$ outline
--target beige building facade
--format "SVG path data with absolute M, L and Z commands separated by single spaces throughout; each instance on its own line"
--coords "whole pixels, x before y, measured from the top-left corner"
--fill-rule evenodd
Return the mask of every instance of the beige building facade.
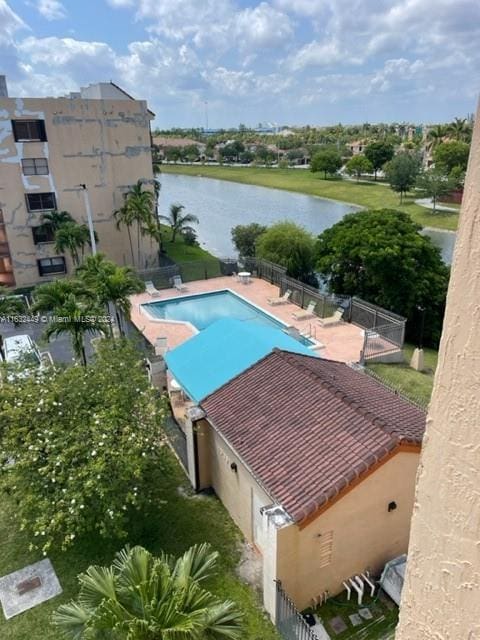
M 123 205 L 127 191 L 139 180 L 153 188 L 150 125 L 153 116 L 145 101 L 136 100 L 112 83 L 98 83 L 66 97 L 52 98 L 11 98 L 0 95 L 0 284 L 12 287 L 26 287 L 74 272 L 74 268 L 69 254 L 60 254 L 55 250 L 52 230 L 42 224 L 43 213 L 54 209 L 69 212 L 77 223 L 87 223 L 84 184 L 88 194 L 95 231 L 98 237 L 97 250 L 121 265 L 129 264 L 141 269 L 158 266 L 156 246 L 147 237 L 140 237 L 140 252 L 135 228 L 131 227 L 131 243 L 126 229 L 117 230 L 113 213 Z
M 425 443 L 420 464 L 405 582 L 400 609 L 400 620 L 395 640 L 480 640 L 480 434 L 479 427 L 480 405 L 480 109 L 477 114 L 458 230 L 437 369 L 427 423 Z

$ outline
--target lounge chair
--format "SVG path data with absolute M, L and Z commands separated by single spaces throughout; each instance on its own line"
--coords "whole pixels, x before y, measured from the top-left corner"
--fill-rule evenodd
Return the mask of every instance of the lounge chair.
M 318 323 L 323 327 L 331 326 L 339 323 L 342 321 L 342 317 L 344 312 L 343 308 L 339 307 L 334 313 L 333 315 L 325 318 L 318 319 Z
M 314 311 L 316 304 L 316 302 L 312 301 L 310 301 L 306 309 L 303 310 L 303 309 L 299 311 L 292 314 L 292 317 L 297 320 L 302 320 L 312 318 L 314 315 Z
M 182 291 L 186 289 L 186 286 L 183 284 L 182 279 L 180 275 L 178 275 L 173 277 L 173 287 L 179 291 Z
M 158 297 L 161 295 L 159 290 L 155 287 L 152 281 L 147 281 L 145 284 L 145 291 L 152 297 Z
M 285 304 L 289 302 L 289 299 L 291 295 L 291 290 L 286 290 L 282 297 L 281 296 L 273 298 L 268 298 L 267 300 L 269 305 L 275 306 Z

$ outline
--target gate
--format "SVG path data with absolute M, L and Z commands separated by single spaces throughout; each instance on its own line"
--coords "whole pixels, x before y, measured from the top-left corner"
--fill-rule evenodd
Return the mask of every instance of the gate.
M 277 629 L 284 640 L 319 640 L 316 634 L 312 631 L 310 627 L 298 610 L 293 602 L 284 591 L 279 581 L 276 581 L 276 625 Z

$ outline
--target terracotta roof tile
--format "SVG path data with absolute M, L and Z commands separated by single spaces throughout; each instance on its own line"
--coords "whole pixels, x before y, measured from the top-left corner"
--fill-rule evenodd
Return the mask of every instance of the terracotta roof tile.
M 425 413 L 368 376 L 342 363 L 276 350 L 203 400 L 201 404 L 214 428 L 220 431 L 272 498 L 283 506 L 295 521 L 301 520 L 333 498 L 343 489 L 402 444 L 421 444 L 425 426 Z

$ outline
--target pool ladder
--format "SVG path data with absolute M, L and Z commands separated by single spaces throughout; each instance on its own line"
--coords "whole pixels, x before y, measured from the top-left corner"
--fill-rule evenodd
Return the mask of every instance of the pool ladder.
M 316 340 L 316 327 L 314 324 L 310 323 L 309 322 L 308 329 L 301 332 L 301 334 L 303 337 Z

